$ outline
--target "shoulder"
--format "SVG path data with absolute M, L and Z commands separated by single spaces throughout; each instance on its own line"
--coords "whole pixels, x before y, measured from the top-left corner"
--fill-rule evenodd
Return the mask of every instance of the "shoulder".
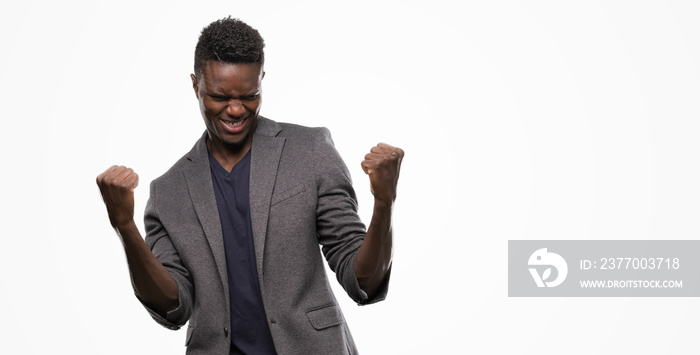
M 206 132 L 204 132 L 200 139 L 197 140 L 191 150 L 178 159 L 168 170 L 153 181 L 155 183 L 161 183 L 167 181 L 173 181 L 173 179 L 178 179 L 182 177 L 182 171 L 191 166 L 194 161 L 205 159 L 208 165 L 208 152 L 206 146 Z
M 304 126 L 296 124 L 288 123 L 281 123 L 280 125 L 282 129 L 281 133 L 286 136 L 290 136 L 311 137 L 322 137 L 330 135 L 330 131 L 325 127 L 312 127 Z
M 263 129 L 261 131 L 277 137 L 282 137 L 296 141 L 308 143 L 332 142 L 330 131 L 325 127 L 312 127 L 296 124 L 284 122 L 277 122 L 264 117 L 260 117 L 260 125 Z
M 284 149 L 282 155 L 283 159 L 292 160 L 298 163 L 303 163 L 303 166 L 314 167 L 312 170 L 319 176 L 326 174 L 328 168 L 346 170 L 344 163 L 337 150 L 331 136 L 331 132 L 325 127 L 310 127 L 291 123 L 277 122 L 261 117 L 260 126 L 258 126 L 263 128 L 262 132 L 274 132 L 274 140 L 284 139 Z M 269 127 L 275 126 L 274 130 Z

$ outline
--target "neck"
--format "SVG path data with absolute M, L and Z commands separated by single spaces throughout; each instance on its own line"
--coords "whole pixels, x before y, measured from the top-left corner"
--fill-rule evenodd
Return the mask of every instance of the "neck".
M 252 136 L 239 144 L 225 144 L 210 137 L 207 137 L 206 143 L 209 150 L 220 165 L 230 172 L 237 163 L 242 160 L 251 148 L 252 146 Z

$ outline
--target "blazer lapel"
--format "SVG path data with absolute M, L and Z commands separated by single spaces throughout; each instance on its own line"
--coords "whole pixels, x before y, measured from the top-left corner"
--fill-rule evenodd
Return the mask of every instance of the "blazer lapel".
M 275 184 L 279 163 L 285 140 L 283 137 L 276 137 L 281 130 L 279 124 L 259 116 L 259 121 L 253 138 L 251 154 L 250 189 L 249 195 L 251 220 L 256 257 L 256 262 L 258 274 L 261 284 L 263 280 L 263 259 L 271 199 Z
M 183 171 L 187 185 L 191 200 L 213 255 L 227 300 L 229 294 L 227 275 L 225 250 L 219 213 L 213 189 L 211 173 L 206 142 L 206 131 L 203 136 L 197 143 L 187 157 L 190 163 Z
M 282 130 L 280 126 L 275 122 L 259 116 L 259 122 L 254 133 L 251 154 L 250 190 L 249 194 L 250 204 L 250 212 L 256 258 L 257 271 L 261 284 L 263 279 L 263 258 L 271 198 L 274 189 L 279 163 L 285 139 L 276 135 Z M 227 300 L 229 296 L 225 250 L 219 214 L 213 189 L 205 133 L 186 157 L 191 162 L 183 171 L 192 203 L 211 249 Z

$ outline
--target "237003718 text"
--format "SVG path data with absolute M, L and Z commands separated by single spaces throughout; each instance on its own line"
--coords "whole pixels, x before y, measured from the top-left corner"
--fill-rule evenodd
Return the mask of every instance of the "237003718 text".
M 593 261 L 584 259 L 580 260 L 580 270 L 587 270 L 594 269 L 607 270 L 678 270 L 680 267 L 680 258 L 661 258 L 663 257 L 653 258 L 651 257 L 643 258 L 619 257 L 617 258 L 602 258 Z

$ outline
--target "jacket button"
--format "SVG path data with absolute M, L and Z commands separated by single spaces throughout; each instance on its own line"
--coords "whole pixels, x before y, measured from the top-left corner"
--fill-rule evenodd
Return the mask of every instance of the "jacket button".
M 228 337 L 229 334 L 228 329 L 227 327 L 224 327 L 224 333 L 225 337 Z

